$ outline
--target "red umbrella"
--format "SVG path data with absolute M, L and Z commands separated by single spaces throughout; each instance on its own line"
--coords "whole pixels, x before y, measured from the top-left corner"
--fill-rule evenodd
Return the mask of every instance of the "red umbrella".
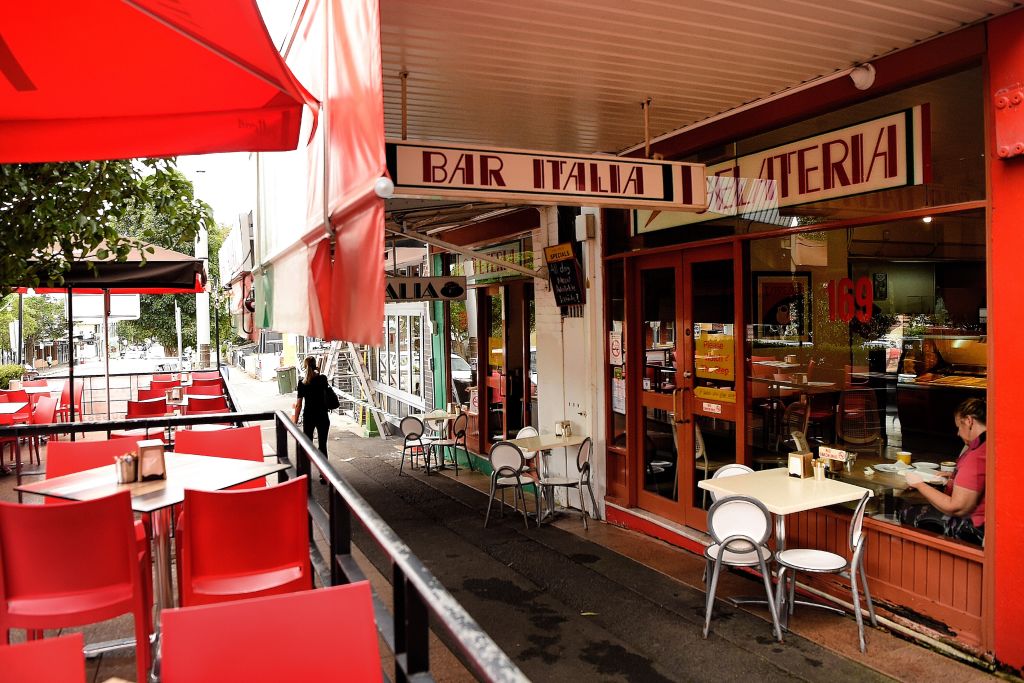
M 12 1 L 0 3 L 0 163 L 15 163 L 149 157 L 234 151 L 267 151 L 297 148 L 303 104 L 316 109 L 316 100 L 297 82 L 272 44 L 254 0 L 47 0 L 43 2 Z

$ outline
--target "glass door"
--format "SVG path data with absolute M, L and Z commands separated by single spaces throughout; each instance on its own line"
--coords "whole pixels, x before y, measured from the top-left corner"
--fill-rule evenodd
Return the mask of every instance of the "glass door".
M 639 435 L 634 447 L 639 456 L 632 459 L 637 485 L 637 506 L 691 527 L 705 528 L 708 500 L 697 484 L 723 464 L 736 461 L 737 448 L 736 405 L 736 311 L 732 246 L 723 246 L 644 258 L 637 263 L 634 285 L 639 305 L 633 321 L 644 346 L 632 360 L 642 368 L 639 407 Z
M 711 502 L 705 491 L 697 486 L 701 480 L 712 477 L 719 467 L 737 461 L 737 439 L 740 432 L 737 428 L 737 359 L 743 356 L 737 351 L 736 318 L 736 292 L 731 245 L 685 252 L 683 259 L 683 314 L 685 321 L 680 385 L 682 417 L 677 422 L 680 443 L 685 443 L 685 466 L 679 485 L 685 492 L 683 506 L 684 523 L 688 526 L 705 529 L 706 511 Z

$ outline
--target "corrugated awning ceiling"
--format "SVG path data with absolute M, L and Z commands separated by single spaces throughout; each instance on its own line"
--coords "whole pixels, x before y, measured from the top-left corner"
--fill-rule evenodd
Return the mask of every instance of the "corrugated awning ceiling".
M 769 2 L 686 0 L 519 0 L 514 3 L 497 0 L 381 0 L 386 133 L 397 138 L 401 131 L 401 71 L 408 71 L 408 138 L 575 152 L 617 152 L 644 141 L 640 102 L 652 97 L 650 132 L 655 137 L 800 84 L 830 74 L 1015 8 L 1018 4 L 1009 0 L 906 0 L 896 3 L 856 0 L 828 3 L 788 0 Z

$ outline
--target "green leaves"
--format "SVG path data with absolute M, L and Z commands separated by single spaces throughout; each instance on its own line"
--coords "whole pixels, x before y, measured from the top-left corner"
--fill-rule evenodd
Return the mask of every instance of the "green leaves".
M 160 237 L 166 238 L 174 249 L 193 242 L 200 225 L 214 226 L 210 206 L 195 198 L 191 183 L 175 168 L 173 159 L 142 159 L 95 162 L 0 165 L 0 252 L 6 255 L 0 262 L 0 286 L 61 286 L 68 267 L 67 257 L 76 249 L 88 254 L 104 243 L 106 253 L 123 261 L 135 239 L 155 241 Z M 123 217 L 150 210 L 157 219 L 142 233 L 120 233 L 119 222 Z

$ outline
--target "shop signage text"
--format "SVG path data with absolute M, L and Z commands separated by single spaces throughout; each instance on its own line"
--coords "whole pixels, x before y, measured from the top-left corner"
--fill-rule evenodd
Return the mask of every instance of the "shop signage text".
M 641 206 L 679 211 L 697 211 L 706 208 L 704 165 L 698 164 L 598 155 L 567 155 L 515 149 L 491 149 L 464 145 L 454 146 L 438 143 L 389 140 L 387 144 L 387 166 L 397 194 L 406 196 L 447 197 L 503 202 L 518 199 L 529 203 L 634 208 Z
M 466 299 L 466 277 L 386 277 L 385 301 L 391 303 L 421 301 L 447 300 Z
M 861 323 L 869 323 L 873 313 L 873 285 L 870 277 L 862 276 L 855 281 L 850 278 L 845 278 L 827 281 L 826 286 L 828 298 L 829 321 L 836 321 L 851 322 L 854 318 Z
M 641 233 L 741 214 L 766 223 L 779 223 L 778 208 L 833 199 L 868 192 L 923 183 L 930 163 L 929 142 L 926 137 L 929 126 L 929 108 L 927 104 L 876 119 L 707 167 L 707 185 L 708 207 L 706 211 L 688 214 L 638 210 L 636 214 L 636 231 Z

